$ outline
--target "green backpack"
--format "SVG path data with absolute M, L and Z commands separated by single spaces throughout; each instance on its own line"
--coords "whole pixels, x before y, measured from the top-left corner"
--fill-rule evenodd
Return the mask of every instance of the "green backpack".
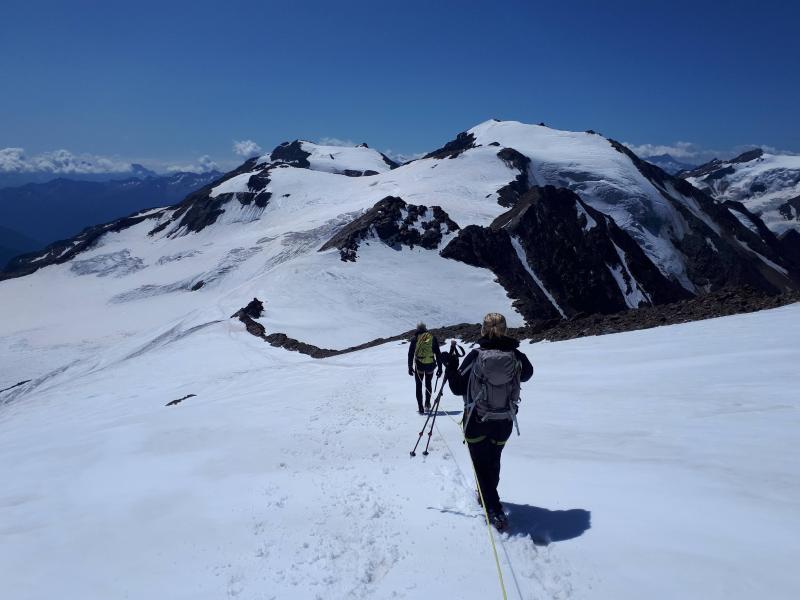
M 434 363 L 433 336 L 430 332 L 425 332 L 418 335 L 415 352 L 415 358 L 420 364 L 429 365 Z

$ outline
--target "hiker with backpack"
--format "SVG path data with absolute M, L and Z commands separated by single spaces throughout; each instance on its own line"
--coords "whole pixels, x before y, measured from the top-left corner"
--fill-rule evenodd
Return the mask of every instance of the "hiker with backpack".
M 481 330 L 481 337 L 478 341 L 479 348 L 472 350 L 464 359 L 460 366 L 454 349 L 447 355 L 446 374 L 452 393 L 464 396 L 464 417 L 462 422 L 464 433 L 479 484 L 478 501 L 483 499 L 490 521 L 500 531 L 507 529 L 507 519 L 498 495 L 497 488 L 499 482 L 501 453 L 516 423 L 521 382 L 529 381 L 533 374 L 533 367 L 529 360 L 518 348 L 520 342 L 507 336 L 505 318 L 500 313 L 488 313 L 484 319 Z
M 425 409 L 430 410 L 431 406 L 432 385 L 432 377 L 435 370 L 437 377 L 441 376 L 443 363 L 438 341 L 434 335 L 428 331 L 425 323 L 419 323 L 409 345 L 408 358 L 408 374 L 415 377 L 415 389 L 419 415 L 424 413 L 422 399 L 422 383 L 425 382 Z

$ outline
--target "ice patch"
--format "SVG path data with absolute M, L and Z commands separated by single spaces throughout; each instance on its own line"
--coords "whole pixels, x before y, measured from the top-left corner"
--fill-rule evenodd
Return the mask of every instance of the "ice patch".
M 729 209 L 729 212 L 735 216 L 739 222 L 760 238 L 761 235 L 758 229 L 751 219 L 746 215 L 737 210 L 733 209 Z
M 576 208 L 580 217 L 581 214 L 585 219 L 587 223 L 583 226 L 584 231 L 588 231 L 596 227 L 597 224 L 593 217 L 589 214 L 579 202 L 576 202 Z
M 643 303 L 652 304 L 652 300 L 632 275 L 626 260 L 624 252 L 614 243 L 612 242 L 621 264 L 620 269 L 609 267 L 620 288 L 625 298 L 627 305 L 632 308 L 638 308 Z
M 186 250 L 173 254 L 160 257 L 157 261 L 157 265 L 162 265 L 167 264 L 172 262 L 176 262 L 181 260 L 199 255 L 201 252 L 197 250 Z
M 145 268 L 144 261 L 140 258 L 132 256 L 129 250 L 126 249 L 115 252 L 104 254 L 81 260 L 73 260 L 70 266 L 70 271 L 80 276 L 93 274 L 99 277 L 113 276 L 114 277 L 122 277 L 143 269 Z

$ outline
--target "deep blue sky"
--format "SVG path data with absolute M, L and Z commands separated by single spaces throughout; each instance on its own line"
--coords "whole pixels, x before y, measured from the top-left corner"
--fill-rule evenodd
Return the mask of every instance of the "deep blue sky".
M 672 144 L 680 139 L 718 150 L 757 143 L 800 152 L 800 37 L 797 32 L 800 14 L 797 2 L 627 2 L 403 1 L 272 1 L 48 2 L 5 0 L 0 12 L 0 147 L 21 146 L 31 154 L 59 148 L 134 159 L 187 160 L 205 153 L 222 162 L 233 161 L 232 140 L 253 139 L 266 149 L 286 139 L 336 137 L 406 153 L 432 149 L 467 128 L 490 117 L 538 122 L 566 129 L 595 129 L 611 137 L 636 144 Z

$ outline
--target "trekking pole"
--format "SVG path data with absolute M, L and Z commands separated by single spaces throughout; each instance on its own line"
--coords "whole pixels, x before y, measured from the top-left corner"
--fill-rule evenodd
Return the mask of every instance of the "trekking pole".
M 448 376 L 445 374 L 442 385 L 442 387 L 437 396 L 434 403 L 433 408 L 433 417 L 428 435 L 428 439 L 426 445 L 423 455 L 426 456 L 429 454 L 428 450 L 432 435 L 432 432 L 434 428 L 436 418 L 438 414 L 438 410 L 441 398 L 443 394 L 444 388 L 444 384 Z
M 430 418 L 430 411 L 427 417 L 420 432 L 419 431 L 418 439 L 412 450 L 411 449 L 410 453 L 411 458 L 416 456 L 416 450 L 421 440 L 424 433 L 425 428 Z
M 424 433 L 426 427 L 431 418 L 431 414 L 434 413 L 434 422 L 435 420 L 435 410 L 438 410 L 438 405 L 442 395 L 445 383 L 447 378 L 446 372 L 443 378 L 442 389 L 438 395 L 435 401 L 433 410 L 429 411 L 425 421 L 418 436 L 418 439 L 410 453 L 411 458 L 416 456 L 416 451 Z M 429 441 L 432 433 L 429 432 Z M 427 456 L 427 444 L 426 449 L 425 453 Z M 432 426 L 431 429 L 432 432 Z

